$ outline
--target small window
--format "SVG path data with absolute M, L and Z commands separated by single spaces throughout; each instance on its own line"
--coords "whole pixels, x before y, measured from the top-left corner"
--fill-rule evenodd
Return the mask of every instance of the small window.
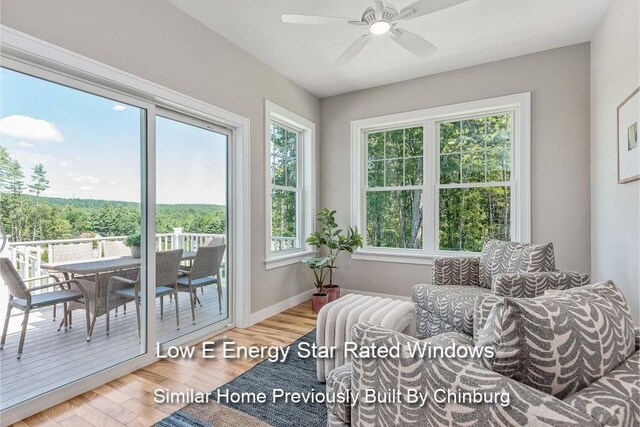
M 300 136 L 301 132 L 272 121 L 270 126 L 271 144 L 270 148 L 271 164 L 271 252 L 278 252 L 301 248 L 300 235 L 300 198 L 301 188 L 298 177 L 298 157 Z
M 305 243 L 305 239 L 311 232 L 314 225 L 315 205 L 315 166 L 315 124 L 300 116 L 266 100 L 265 106 L 267 155 L 266 174 L 266 218 L 266 269 L 274 268 L 295 263 L 312 251 Z

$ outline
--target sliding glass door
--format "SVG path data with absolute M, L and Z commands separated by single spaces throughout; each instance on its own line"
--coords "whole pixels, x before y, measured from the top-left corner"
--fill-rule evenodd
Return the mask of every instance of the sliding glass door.
M 156 120 L 156 229 L 161 251 L 181 250 L 183 258 L 178 279 L 178 302 L 167 299 L 162 322 L 156 322 L 157 340 L 162 343 L 223 321 L 225 325 L 229 317 L 228 268 L 228 200 L 227 159 L 229 134 L 227 130 L 211 123 L 165 110 L 159 110 Z M 176 311 L 180 320 L 179 325 L 171 319 L 175 319 Z
M 230 131 L 213 123 L 164 109 L 154 103 L 25 62 L 4 58 L 0 74 L 0 222 L 8 240 L 0 255 L 11 263 L 4 265 L 0 282 L 0 321 L 7 319 L 0 364 L 0 411 L 13 410 L 26 401 L 55 401 L 58 391 L 77 392 L 80 379 L 105 378 L 115 372 L 124 373 L 154 361 L 156 343 L 187 343 L 204 339 L 231 323 L 229 235 L 229 177 L 228 158 Z M 27 310 L 15 301 L 25 293 L 15 294 L 16 286 L 49 303 Z M 15 277 L 8 269 L 15 269 L 21 280 L 10 288 L 3 283 Z
M 144 255 L 146 230 L 142 213 L 143 149 L 146 145 L 148 107 L 145 103 L 36 69 L 33 76 L 29 67 L 21 67 L 24 73 L 2 67 L 0 74 L 2 86 L 0 128 L 0 221 L 9 241 L 1 256 L 8 258 L 22 282 L 0 288 L 0 318 L 6 321 L 0 367 L 0 401 L 2 410 L 138 356 L 146 352 L 146 309 L 145 258 L 139 255 L 141 245 Z M 25 296 L 14 293 L 16 287 L 25 287 L 32 300 L 50 302 L 32 309 L 15 302 Z M 11 280 L 9 268 L 5 264 L 1 275 L 5 281 Z M 72 300 L 64 299 L 65 292 L 77 295 Z M 137 306 L 144 315 L 136 316 Z M 19 347 L 24 334 L 24 346 Z

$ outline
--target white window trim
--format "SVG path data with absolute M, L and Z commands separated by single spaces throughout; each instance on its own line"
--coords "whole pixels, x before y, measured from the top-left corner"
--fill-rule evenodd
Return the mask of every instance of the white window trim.
M 251 254 L 250 159 L 249 119 L 107 65 L 0 24 L 0 48 L 3 61 L 14 61 L 27 67 L 40 68 L 42 72 L 59 75 L 58 79 L 73 79 L 73 86 L 91 85 L 89 92 L 95 93 L 103 89 L 149 103 L 149 113 L 157 105 L 229 127 L 232 131 L 229 156 L 233 169 L 230 175 L 230 197 L 235 197 L 229 209 L 229 230 L 230 242 L 235 242 L 227 254 L 232 260 L 230 274 L 233 278 L 232 295 L 233 306 L 231 312 L 233 316 L 222 330 L 218 324 L 209 326 L 167 343 L 178 345 L 193 344 L 235 326 L 240 327 L 250 327 L 251 279 L 250 260 Z M 145 352 L 129 360 L 8 408 L 2 412 L 3 424 L 10 424 L 96 387 L 156 361 L 155 352 L 154 328 L 148 328 Z M 153 167 L 155 147 L 147 146 L 146 161 L 149 180 L 146 184 L 148 198 L 155 199 L 155 188 Z M 147 228 L 150 234 L 147 247 L 151 248 L 155 205 L 150 203 L 144 217 L 151 223 Z M 147 325 L 155 325 L 155 304 L 150 304 L 147 313 Z M 155 117 L 148 114 L 148 131 L 153 132 Z M 147 288 L 147 301 L 154 301 L 153 287 Z M 149 249 L 146 255 L 151 264 L 156 252 Z M 153 276 L 148 280 L 153 283 Z M 150 269 L 150 277 L 154 274 Z
M 424 160 L 425 164 L 424 204 L 435 208 L 424 210 L 423 218 L 424 236 L 423 249 L 365 248 L 358 250 L 352 255 L 352 259 L 361 260 L 431 265 L 434 257 L 443 256 L 478 255 L 474 253 L 464 252 L 441 251 L 436 248 L 437 238 L 426 238 L 430 235 L 436 235 L 438 225 L 436 192 L 437 184 L 437 163 L 438 145 L 435 140 L 435 122 L 503 111 L 513 111 L 512 182 L 513 202 L 511 207 L 512 229 L 512 239 L 521 242 L 530 242 L 531 236 L 530 152 L 531 130 L 531 92 L 517 94 L 426 109 L 351 121 L 351 222 L 363 230 L 367 230 L 363 220 L 366 209 L 366 169 L 365 165 L 366 143 L 365 132 L 395 127 L 424 126 L 425 144 Z
M 315 165 L 316 153 L 316 124 L 303 117 L 265 99 L 265 141 L 264 145 L 265 155 L 265 264 L 266 270 L 283 267 L 297 263 L 306 256 L 312 255 L 315 251 L 305 242 L 306 237 L 312 232 L 315 222 L 316 198 L 316 169 Z M 298 189 L 301 196 L 299 202 L 300 219 L 298 223 L 298 234 L 301 244 L 300 248 L 275 253 L 270 251 L 271 245 L 271 157 L 270 152 L 271 136 L 270 127 L 272 119 L 299 132 L 301 136 L 299 141 L 298 162 Z

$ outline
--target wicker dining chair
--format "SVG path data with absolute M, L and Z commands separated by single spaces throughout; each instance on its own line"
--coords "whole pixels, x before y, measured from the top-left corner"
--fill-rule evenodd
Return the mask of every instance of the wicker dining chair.
M 123 241 L 119 240 L 114 240 L 112 241 L 106 241 L 102 242 L 102 245 L 104 257 L 110 258 L 112 257 L 116 257 L 131 256 L 131 249 L 125 245 Z
M 75 243 L 53 244 L 49 246 L 48 261 L 51 263 L 61 263 L 94 258 L 96 257 L 93 251 L 93 242 L 81 242 L 79 243 Z M 60 274 L 56 272 L 50 272 L 49 274 L 56 277 L 60 280 L 64 280 L 64 277 Z M 53 321 L 56 321 L 57 308 L 54 304 L 52 313 Z
M 87 326 L 87 341 L 90 341 L 89 331 L 90 325 L 90 317 L 88 300 L 86 292 L 77 280 L 71 280 L 61 281 L 54 276 L 48 276 L 55 281 L 49 284 L 35 287 L 29 289 L 24 282 L 36 280 L 45 278 L 41 277 L 25 280 L 21 278 L 10 259 L 6 258 L 0 258 L 0 275 L 9 289 L 9 298 L 0 346 L 0 350 L 4 347 L 10 318 L 11 310 L 15 308 L 24 312 L 22 327 L 17 356 L 20 360 L 23 350 L 26 332 L 30 312 L 33 310 L 58 304 L 64 304 L 64 326 L 66 332 L 68 325 L 66 321 L 69 302 L 83 303 L 85 309 Z M 32 295 L 32 291 L 41 290 L 60 286 L 60 290 L 51 291 Z M 72 288 L 71 284 L 75 285 L 76 289 Z
M 179 292 L 189 292 L 190 295 L 192 320 L 195 325 L 195 306 L 198 299 L 196 293 L 197 289 L 216 284 L 217 286 L 220 313 L 222 312 L 222 308 L 221 304 L 222 294 L 220 270 L 226 247 L 226 245 L 219 245 L 217 246 L 202 246 L 197 250 L 195 258 L 189 270 L 181 270 L 177 283 Z
M 172 295 L 175 302 L 176 318 L 177 329 L 180 330 L 177 284 L 180 263 L 182 258 L 183 250 L 178 248 L 177 250 L 158 252 L 156 255 L 156 275 L 155 296 L 161 298 L 161 320 L 163 317 L 163 299 L 165 295 Z M 133 280 L 117 276 L 111 276 L 108 281 L 106 297 L 106 334 L 109 335 L 110 321 L 110 310 L 131 301 L 135 301 L 138 330 L 139 338 L 141 333 L 140 304 L 141 300 L 140 297 L 141 285 L 140 274 L 138 274 L 138 278 Z

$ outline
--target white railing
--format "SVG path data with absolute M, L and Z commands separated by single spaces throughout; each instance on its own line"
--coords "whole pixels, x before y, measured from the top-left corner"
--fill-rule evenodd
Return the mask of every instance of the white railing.
M 272 236 L 271 239 L 271 252 L 290 249 L 294 249 L 296 247 L 297 239 L 296 237 L 292 237 Z
M 93 243 L 92 258 L 104 258 L 103 243 L 107 241 L 124 241 L 127 236 L 102 237 L 98 236 L 93 238 L 16 242 L 9 242 L 7 248 L 10 258 L 23 279 L 46 276 L 47 272 L 40 267 L 49 260 L 49 256 L 52 252 L 52 246 L 60 244 Z M 198 247 L 202 246 L 207 238 L 220 238 L 226 242 L 226 236 L 222 234 L 194 233 L 183 232 L 181 228 L 176 228 L 173 233 L 156 234 L 156 250 L 161 251 L 181 248 L 186 251 L 196 251 Z M 226 278 L 226 253 L 221 268 L 221 277 Z M 31 287 L 41 284 L 38 280 L 28 283 Z

